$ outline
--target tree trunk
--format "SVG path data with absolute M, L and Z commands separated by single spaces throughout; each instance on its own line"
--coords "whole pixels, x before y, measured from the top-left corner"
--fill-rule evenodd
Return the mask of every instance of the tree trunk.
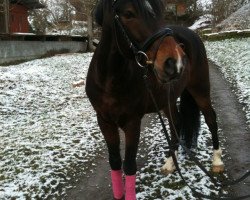
M 197 12 L 197 0 L 193 0 L 193 3 L 194 11 Z
M 89 13 L 87 17 L 87 25 L 88 41 L 88 47 L 89 51 L 94 51 L 93 38 L 93 20 L 92 13 Z

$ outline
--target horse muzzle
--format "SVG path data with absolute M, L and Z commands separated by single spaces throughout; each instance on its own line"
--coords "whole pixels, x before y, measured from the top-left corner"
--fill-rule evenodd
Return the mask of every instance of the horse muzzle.
M 157 64 L 154 68 L 154 72 L 159 81 L 164 84 L 169 83 L 173 81 L 178 81 L 181 77 L 185 68 L 186 58 L 184 58 L 181 60 L 177 60 L 173 58 L 169 58 L 161 65 L 163 66 L 157 66 Z

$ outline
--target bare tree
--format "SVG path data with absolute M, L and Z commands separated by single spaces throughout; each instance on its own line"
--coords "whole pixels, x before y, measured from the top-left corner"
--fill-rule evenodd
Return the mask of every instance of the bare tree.
M 250 2 L 249 0 L 212 0 L 212 14 L 214 17 L 213 23 L 213 27 L 214 27 L 223 20 L 225 19 L 231 14 L 237 10 L 244 5 Z
M 48 14 L 48 10 L 43 10 L 37 9 L 39 10 L 33 10 L 29 11 L 29 20 L 31 24 L 32 31 L 37 34 L 46 34 L 46 30 L 49 25 L 49 23 L 47 19 Z
M 83 19 L 84 17 L 87 21 L 87 33 L 89 41 L 89 42 L 88 46 L 90 51 L 92 51 L 94 50 L 93 39 L 93 12 L 96 4 L 96 0 L 69 0 L 70 3 L 74 6 L 76 10 L 79 14 L 83 15 Z
M 191 21 L 195 21 L 198 17 L 202 15 L 202 11 L 200 7 L 198 5 L 198 0 L 189 0 L 191 1 L 186 1 L 187 3 L 187 5 L 189 8 L 190 15 Z
M 42 2 L 47 7 L 43 9 L 30 10 L 30 14 L 29 21 L 31 22 L 33 30 L 37 33 L 41 34 L 45 34 L 49 30 L 55 30 L 60 33 L 60 31 L 64 29 L 64 35 L 66 32 L 66 34 L 70 34 L 70 29 L 72 28 L 72 17 L 74 9 L 70 3 L 66 0 L 55 0 L 51 1 L 45 0 L 41 0 L 41 4 Z M 66 30 L 69 30 L 68 33 L 67 32 Z
M 164 0 L 164 1 L 166 5 L 166 18 L 169 24 L 170 23 L 175 23 L 189 26 L 190 25 L 202 14 L 202 11 L 199 5 L 198 4 L 198 0 Z

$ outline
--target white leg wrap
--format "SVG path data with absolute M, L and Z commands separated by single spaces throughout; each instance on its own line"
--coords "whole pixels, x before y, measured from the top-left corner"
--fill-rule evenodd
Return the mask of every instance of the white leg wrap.
M 218 150 L 214 150 L 213 153 L 213 158 L 212 165 L 215 166 L 219 166 L 224 165 L 221 159 L 222 153 L 222 151 L 220 147 Z
M 214 150 L 213 155 L 212 167 L 212 171 L 216 173 L 220 173 L 224 171 L 224 164 L 221 159 L 222 153 L 222 151 L 220 147 L 218 150 Z
M 176 169 L 176 168 L 173 161 L 173 160 L 171 156 L 169 157 L 166 159 L 165 158 L 165 163 L 161 169 L 164 174 L 166 174 L 173 173 Z M 176 159 L 177 157 L 177 151 L 175 151 Z

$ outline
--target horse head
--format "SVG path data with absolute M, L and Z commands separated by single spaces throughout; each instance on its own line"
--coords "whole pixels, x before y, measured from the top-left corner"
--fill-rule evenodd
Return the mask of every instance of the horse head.
M 172 31 L 166 27 L 164 19 L 164 6 L 161 0 L 112 0 L 114 1 L 106 0 L 102 0 L 97 8 L 96 17 L 99 24 L 102 25 L 103 33 L 109 36 L 122 56 L 134 60 L 138 51 L 143 51 L 154 66 L 154 71 L 157 78 L 160 83 L 167 83 L 180 77 L 187 62 L 186 56 L 183 50 L 175 39 Z

